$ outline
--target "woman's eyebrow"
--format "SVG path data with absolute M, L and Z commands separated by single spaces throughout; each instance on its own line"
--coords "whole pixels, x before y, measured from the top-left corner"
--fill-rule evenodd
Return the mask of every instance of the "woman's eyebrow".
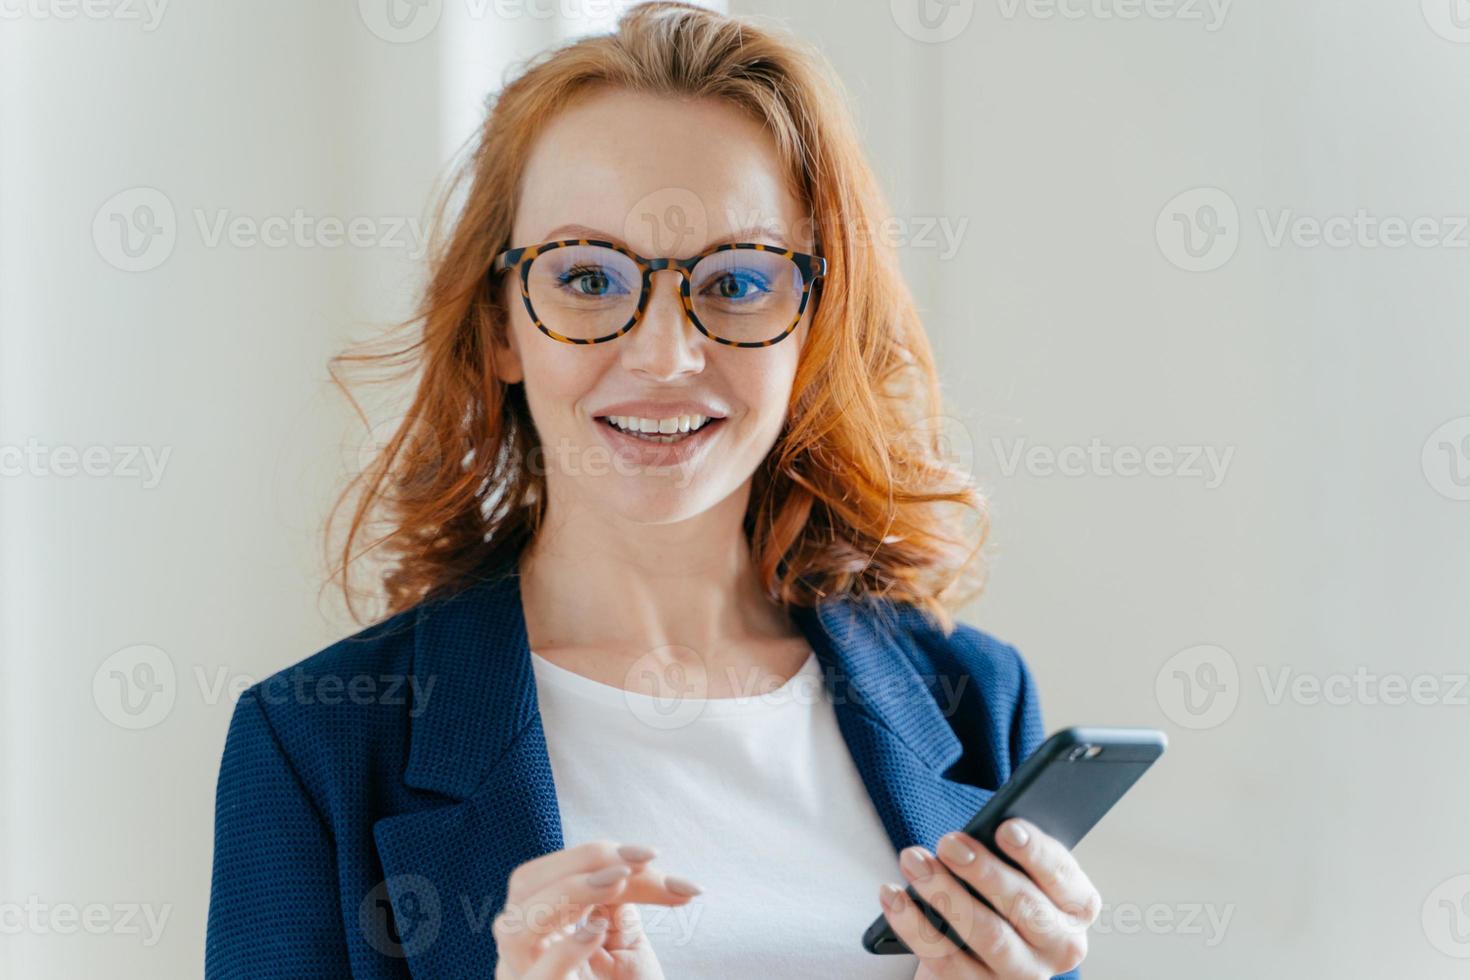
M 708 243 L 701 251 L 720 245 L 739 242 L 754 241 L 776 245 L 783 248 L 790 248 L 783 235 L 774 227 L 764 225 L 740 229 L 726 236 Z M 561 240 L 565 238 L 590 239 L 609 241 L 628 247 L 619 237 L 589 226 L 578 224 L 566 224 L 557 227 L 546 233 L 543 241 Z
M 739 230 L 723 238 L 710 242 L 706 248 L 724 244 L 746 241 L 759 241 L 763 243 L 777 245 L 783 248 L 790 248 L 784 237 L 775 227 L 759 226 Z
M 544 241 L 559 240 L 565 238 L 590 238 L 618 242 L 616 237 L 591 227 L 577 224 L 567 224 L 556 227 L 543 236 Z

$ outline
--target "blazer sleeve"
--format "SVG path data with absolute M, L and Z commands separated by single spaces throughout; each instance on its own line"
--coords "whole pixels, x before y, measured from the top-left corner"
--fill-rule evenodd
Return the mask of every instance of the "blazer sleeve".
M 1022 761 L 1040 747 L 1045 737 L 1037 686 L 1023 657 L 1012 647 L 1018 670 L 1018 695 L 1011 723 L 1010 740 L 1011 769 L 1012 774 Z M 1080 980 L 1080 966 L 1063 974 L 1058 975 L 1052 980 Z
M 207 925 L 205 976 L 210 980 L 230 980 L 277 975 L 284 969 L 299 977 L 342 977 L 351 975 L 338 892 L 333 840 L 329 827 L 273 730 L 255 686 L 243 693 L 236 705 L 229 728 L 217 785 L 213 871 Z
M 1045 735 L 1036 684 L 1024 659 L 1014 647 L 1009 647 L 1015 659 L 1018 677 L 1018 695 L 1011 722 L 1009 743 L 1010 755 L 1010 767 L 1012 774 L 1018 766 L 1043 743 Z

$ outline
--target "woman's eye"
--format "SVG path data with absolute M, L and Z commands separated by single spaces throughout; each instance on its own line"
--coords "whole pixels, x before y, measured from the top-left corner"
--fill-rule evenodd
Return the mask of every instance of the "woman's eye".
M 710 287 L 718 299 L 748 299 L 755 291 L 768 292 L 761 280 L 757 277 L 726 274 L 713 281 Z
M 586 296 L 601 296 L 620 291 L 618 283 L 601 267 L 577 267 L 568 270 L 558 277 L 558 282 L 561 287 Z

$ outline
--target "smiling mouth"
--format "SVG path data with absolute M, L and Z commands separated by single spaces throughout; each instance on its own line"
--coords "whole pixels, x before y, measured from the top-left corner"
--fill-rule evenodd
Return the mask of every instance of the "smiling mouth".
M 653 432 L 635 431 L 621 426 L 613 422 L 611 416 L 596 417 L 595 421 L 622 435 L 653 444 L 670 444 L 682 442 L 716 427 L 724 421 L 724 417 L 711 417 L 698 427 L 687 431 L 668 434 Z

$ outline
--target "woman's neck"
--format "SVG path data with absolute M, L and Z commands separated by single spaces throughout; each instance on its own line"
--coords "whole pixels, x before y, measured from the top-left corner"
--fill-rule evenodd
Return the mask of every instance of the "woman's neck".
M 737 494 L 689 520 L 664 525 L 636 524 L 574 508 L 544 521 L 536 537 L 520 557 L 521 589 L 530 647 L 548 658 L 560 651 L 575 660 L 590 654 L 629 664 L 661 647 L 678 647 L 697 652 L 712 668 L 727 661 L 749 663 L 752 649 L 779 649 L 774 666 L 781 670 L 797 649 L 789 642 L 802 636 L 782 607 L 764 594 L 743 527 L 745 501 Z

